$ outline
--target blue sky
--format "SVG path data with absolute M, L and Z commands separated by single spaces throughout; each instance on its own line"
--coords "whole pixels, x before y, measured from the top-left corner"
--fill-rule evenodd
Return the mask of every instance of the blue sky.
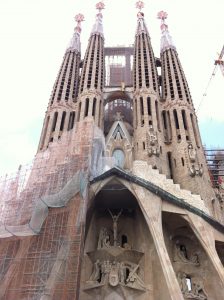
M 38 144 L 44 116 L 53 85 L 56 77 L 67 45 L 73 33 L 75 15 L 80 12 L 85 15 L 85 21 L 82 25 L 83 30 L 81 36 L 83 57 L 91 28 L 95 18 L 95 1 L 89 0 L 59 0 L 55 1 L 51 0 L 10 0 L 8 1 L 0 1 L 0 37 L 1 41 L 0 56 L 1 107 L 0 114 L 0 127 L 1 131 L 0 150 L 0 174 L 9 173 L 16 170 L 19 164 L 26 164 L 34 157 Z M 156 16 L 161 9 L 168 12 L 168 24 L 188 81 L 195 107 L 198 107 L 214 67 L 214 62 L 224 43 L 224 20 L 223 16 L 224 6 L 224 0 L 206 1 L 153 0 L 145 2 L 145 17 L 152 40 L 155 55 L 159 57 L 160 37 L 160 23 Z M 224 110 L 223 106 L 224 98 L 224 79 L 219 69 L 212 81 L 198 113 L 203 143 L 210 147 L 224 147 Z M 136 24 L 136 16 L 135 1 L 125 0 L 120 1 L 116 0 L 110 1 L 105 0 L 106 8 L 104 12 L 104 28 L 106 45 L 128 45 L 133 44 Z

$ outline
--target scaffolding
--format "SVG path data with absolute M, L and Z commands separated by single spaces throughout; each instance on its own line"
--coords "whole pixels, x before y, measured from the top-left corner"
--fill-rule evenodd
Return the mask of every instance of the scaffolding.
M 132 86 L 132 80 L 133 58 L 134 50 L 133 46 L 128 47 L 118 46 L 116 47 L 106 47 L 105 50 L 105 58 L 106 80 L 105 85 L 108 86 L 120 86 L 118 87 L 127 86 Z
M 224 189 L 224 149 L 205 149 L 207 148 L 204 149 L 210 176 L 212 182 L 213 188 L 219 188 Z
M 38 153 L 31 163 L 20 167 L 15 174 L 7 175 L 0 178 L 0 299 L 42 299 L 76 299 L 76 285 L 79 281 L 80 267 L 80 257 L 83 243 L 85 214 L 87 202 L 88 184 L 89 179 L 97 176 L 113 166 L 113 160 L 103 157 L 105 149 L 105 143 L 102 131 L 91 123 L 78 127 L 75 135 L 66 136 L 56 143 L 52 143 L 46 151 Z

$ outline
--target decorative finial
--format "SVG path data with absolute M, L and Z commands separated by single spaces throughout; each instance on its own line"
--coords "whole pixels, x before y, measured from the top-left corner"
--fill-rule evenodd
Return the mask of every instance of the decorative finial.
M 165 11 L 161 11 L 157 14 L 157 18 L 161 20 L 161 25 L 160 27 L 162 32 L 161 43 L 161 52 L 165 51 L 166 49 L 173 48 L 171 49 L 176 49 L 168 30 L 168 26 L 165 22 L 166 18 L 167 20 L 168 15 Z
M 101 12 L 105 7 L 105 5 L 103 1 L 101 1 L 96 4 L 96 9 L 100 10 L 99 11 L 100 14 Z
M 74 17 L 74 18 L 77 23 L 77 24 L 74 29 L 74 33 L 72 38 L 67 48 L 67 51 L 75 51 L 80 52 L 81 50 L 80 38 L 81 28 L 81 22 L 84 21 L 84 15 L 80 13 Z
M 144 7 L 144 2 L 142 1 L 137 1 L 136 3 L 136 7 L 139 11 L 138 10 L 137 16 L 139 20 L 142 19 L 144 19 L 144 12 L 143 14 L 142 10 Z
M 161 19 L 164 23 L 165 18 L 166 20 L 168 15 L 165 11 L 160 11 L 157 15 L 158 19 Z
M 166 24 L 165 23 L 165 19 L 167 19 L 168 15 L 165 11 L 161 11 L 157 14 L 157 18 L 160 19 L 161 19 L 161 25 L 160 27 L 162 31 L 166 30 L 168 29 L 168 25 Z
M 81 32 L 81 22 L 84 21 L 84 15 L 79 13 L 80 14 L 78 14 L 74 17 L 76 22 L 77 22 L 77 26 L 75 27 L 75 31 L 79 32 L 80 34 Z
M 103 16 L 101 12 L 105 7 L 105 5 L 103 1 L 101 1 L 96 4 L 96 8 L 98 11 L 98 13 L 96 15 L 96 21 L 94 25 L 92 30 L 92 34 L 100 34 L 103 38 L 103 27 L 102 22 Z
M 140 10 L 138 11 L 141 12 L 141 11 L 144 7 L 144 2 L 142 1 L 137 1 L 136 4 L 136 8 Z

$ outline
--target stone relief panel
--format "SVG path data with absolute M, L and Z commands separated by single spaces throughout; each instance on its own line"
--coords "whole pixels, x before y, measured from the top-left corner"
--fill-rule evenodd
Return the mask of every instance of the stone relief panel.
M 84 290 L 89 292 L 93 290 L 101 288 L 102 289 L 115 288 L 119 286 L 125 289 L 139 292 L 143 292 L 151 288 L 144 283 L 144 268 L 141 263 L 144 253 L 132 248 L 131 244 L 129 244 L 129 236 L 119 229 L 119 221 L 122 217 L 123 210 L 117 211 L 115 212 L 108 209 L 108 216 L 111 220 L 111 227 L 102 226 L 98 233 L 97 248 L 93 251 L 87 253 L 88 256 L 92 264 L 92 269 L 85 283 Z
M 154 130 L 152 125 L 150 125 L 149 128 L 148 132 L 146 134 L 147 148 L 148 154 L 149 156 L 156 155 L 154 156 L 159 156 L 159 148 L 157 134 Z
M 179 272 L 177 275 L 177 279 L 184 297 L 186 299 L 192 299 L 203 300 L 207 300 L 208 298 L 206 291 L 205 291 L 203 283 L 201 279 L 197 278 L 193 278 L 189 277 L 186 273 L 182 272 Z
M 197 156 L 197 154 L 196 150 L 193 146 L 192 143 L 189 143 L 187 148 L 185 150 L 185 157 L 187 164 L 187 168 L 188 166 L 190 176 L 194 177 L 197 176 L 202 176 L 203 174 L 203 168 L 199 163 Z
M 174 249 L 173 254 L 174 252 L 174 256 L 173 258 L 174 262 L 183 262 L 181 263 L 191 264 L 196 266 L 200 266 L 199 258 L 199 254 L 196 252 L 189 252 L 185 243 L 183 241 L 182 243 L 177 239 L 174 244 Z

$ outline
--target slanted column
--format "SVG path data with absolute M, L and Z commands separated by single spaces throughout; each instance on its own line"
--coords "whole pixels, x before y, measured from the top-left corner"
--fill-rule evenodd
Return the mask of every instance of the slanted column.
M 170 259 L 165 243 L 163 235 L 162 224 L 162 200 L 157 196 L 148 191 L 143 188 L 136 185 L 133 185 L 138 202 L 140 207 L 142 211 L 152 236 L 153 240 L 159 259 L 164 277 L 166 282 L 169 295 L 169 299 L 176 300 L 184 300 L 184 298 L 181 291 Z
M 220 299 L 224 298 L 224 269 L 222 264 L 217 253 L 215 246 L 215 241 L 214 234 L 213 234 L 211 226 L 209 225 L 203 220 L 199 217 L 193 214 L 194 213 L 189 213 L 187 219 L 193 231 L 199 240 L 201 244 L 208 256 L 214 268 L 215 269 L 220 280 L 221 286 L 222 284 L 222 289 L 220 289 Z

